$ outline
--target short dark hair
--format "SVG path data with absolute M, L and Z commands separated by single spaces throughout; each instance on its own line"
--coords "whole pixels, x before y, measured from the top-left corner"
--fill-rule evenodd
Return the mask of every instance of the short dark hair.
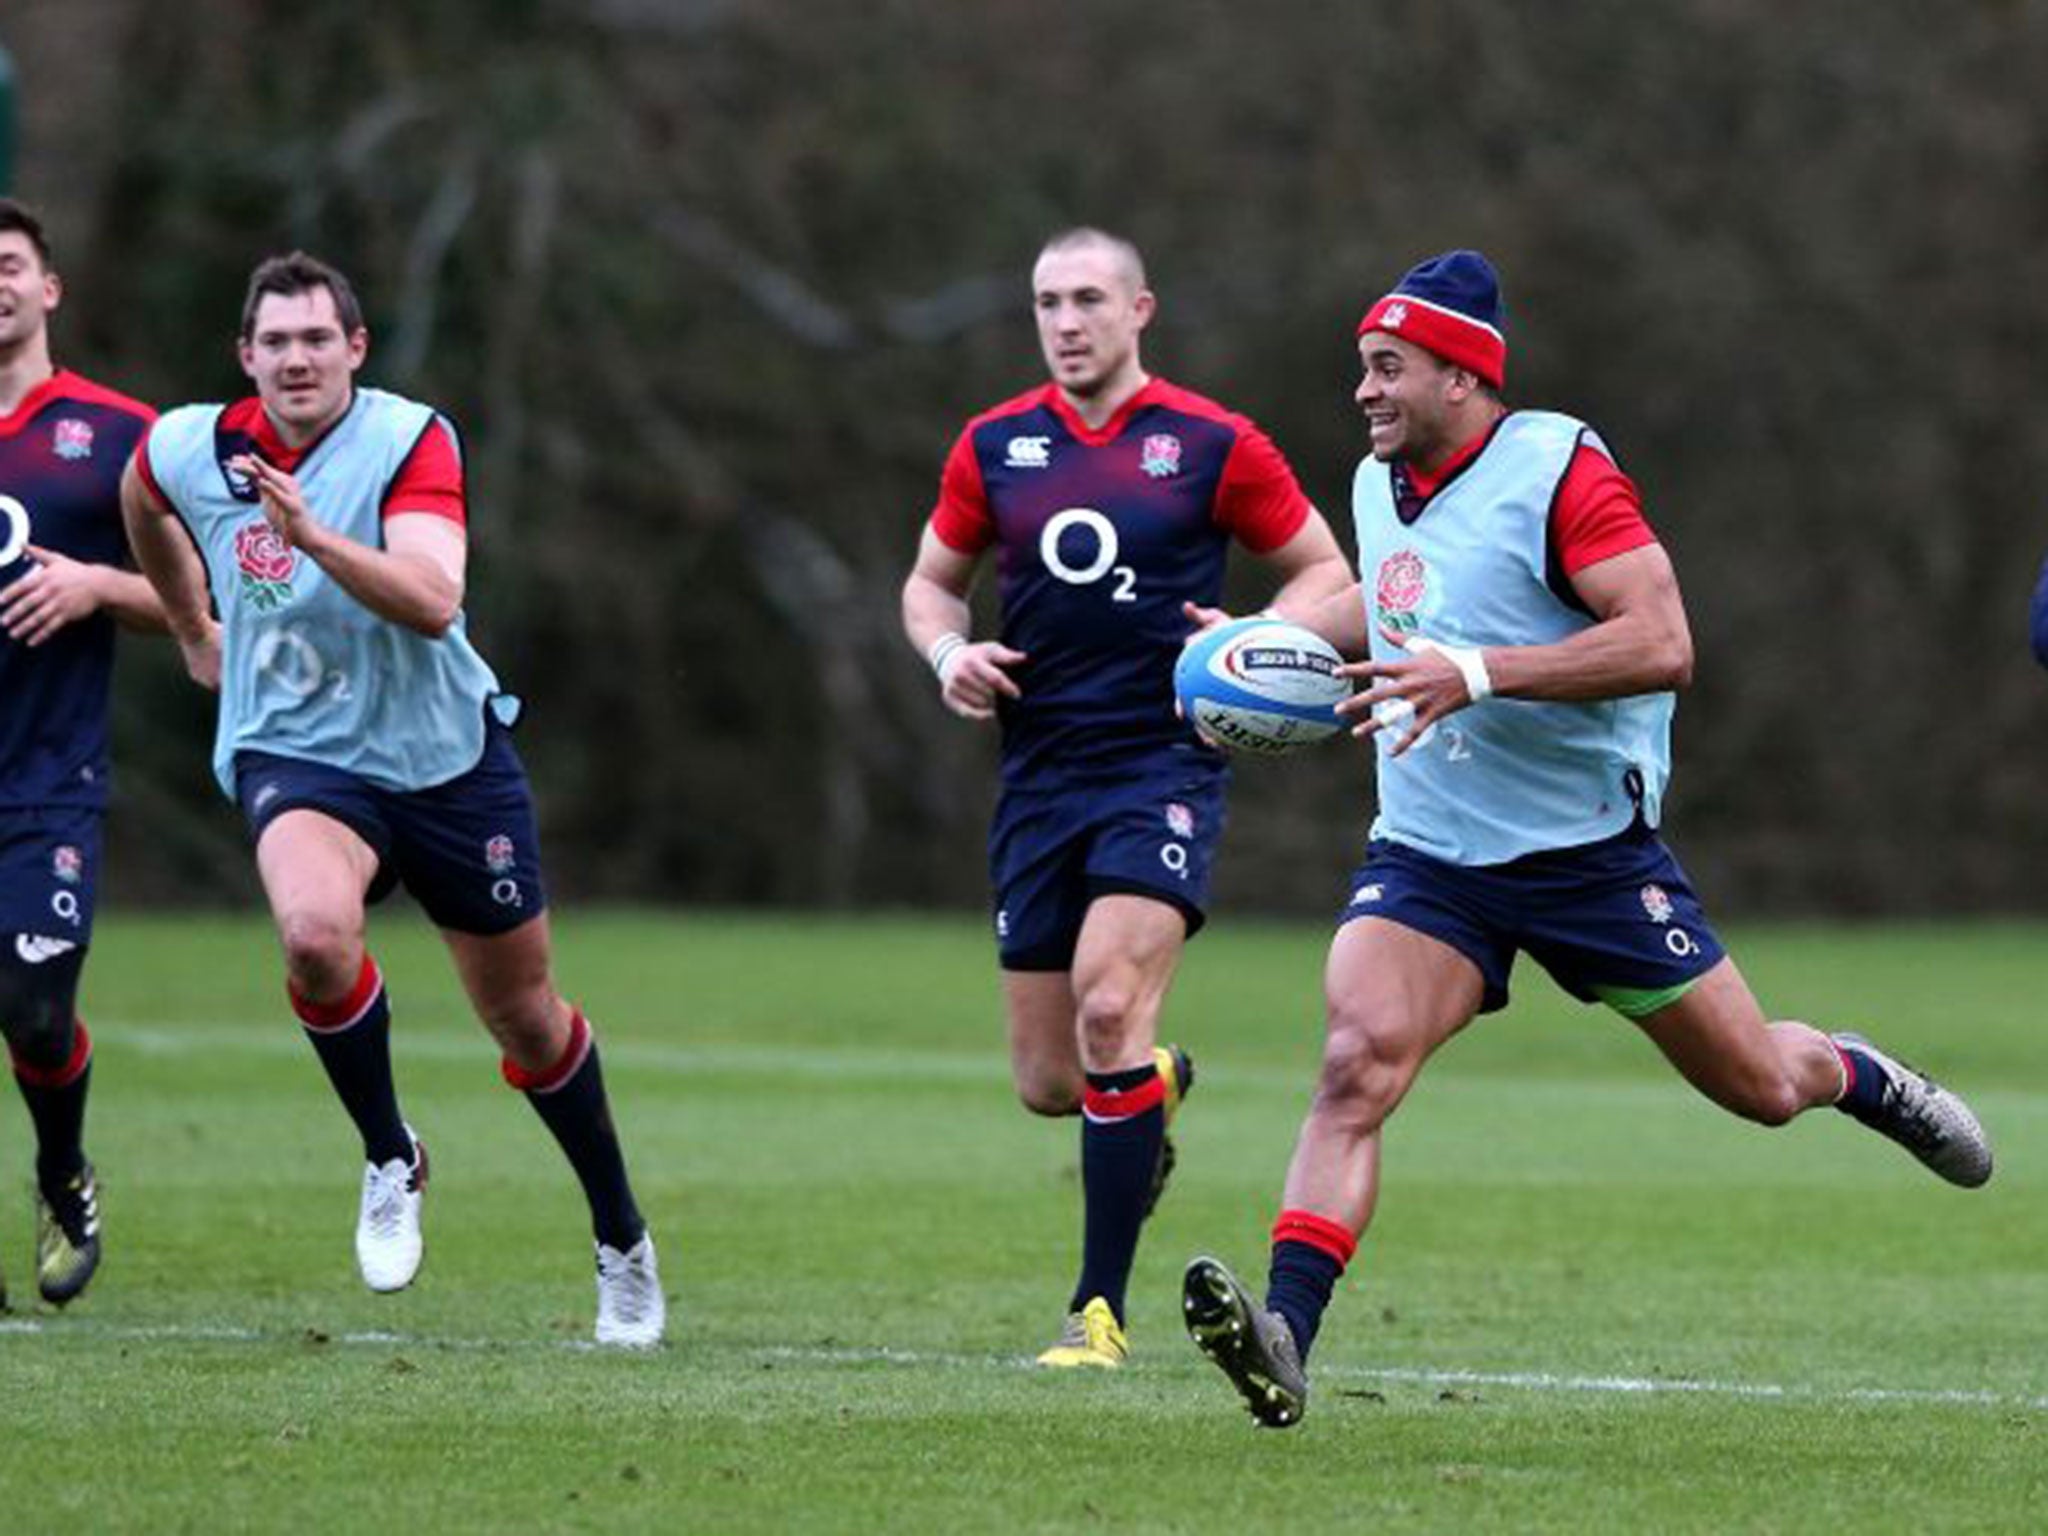
M 1098 245 L 1108 248 L 1123 266 L 1132 283 L 1134 292 L 1145 289 L 1147 280 L 1143 256 L 1136 244 L 1128 238 L 1097 226 L 1081 225 L 1060 230 L 1049 237 L 1041 247 L 1040 256 L 1085 246 Z
M 297 296 L 323 287 L 330 292 L 338 318 L 345 334 L 351 335 L 365 328 L 361 306 L 348 279 L 337 268 L 304 252 L 296 250 L 286 254 L 267 257 L 257 265 L 250 275 L 238 333 L 243 342 L 252 339 L 256 312 L 266 295 Z
M 34 212 L 25 205 L 12 198 L 0 197 L 0 233 L 18 232 L 24 235 L 36 252 L 40 263 L 46 271 L 54 271 L 51 249 L 42 222 Z

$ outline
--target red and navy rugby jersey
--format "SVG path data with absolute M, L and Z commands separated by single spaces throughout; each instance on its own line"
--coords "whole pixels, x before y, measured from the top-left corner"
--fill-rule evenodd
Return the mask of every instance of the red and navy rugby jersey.
M 1000 704 L 1005 782 L 1033 784 L 1051 776 L 1112 774 L 1164 750 L 1214 758 L 1175 715 L 1171 672 L 1190 627 L 1181 604 L 1218 604 L 1231 539 L 1259 554 L 1278 549 L 1300 530 L 1312 509 L 1286 460 L 1255 424 L 1200 396 L 1153 378 L 1096 431 L 1089 428 L 1050 383 L 973 418 L 952 447 L 930 523 L 938 539 L 965 555 L 996 547 L 1004 643 L 1028 658 L 1010 671 L 1023 697 Z
M 120 567 L 130 564 L 119 503 L 122 468 L 155 413 L 148 406 L 61 369 L 0 420 L 0 589 L 35 569 L 24 546 L 34 544 L 83 562 Z M 63 806 L 101 808 L 107 803 L 108 703 L 116 625 L 110 614 L 97 612 L 31 649 L 0 633 L 0 810 Z

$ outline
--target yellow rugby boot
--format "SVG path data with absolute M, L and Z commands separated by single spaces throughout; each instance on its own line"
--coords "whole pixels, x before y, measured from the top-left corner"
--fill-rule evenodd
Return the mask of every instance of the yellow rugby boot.
M 1164 1111 L 1166 1123 L 1170 1127 L 1183 1101 L 1194 1085 L 1195 1069 L 1190 1055 L 1179 1045 L 1167 1045 L 1154 1048 L 1155 1067 L 1165 1088 Z M 1177 1162 L 1177 1149 L 1169 1134 L 1163 1139 L 1143 1215 L 1149 1217 L 1158 1204 Z
M 36 1197 L 36 1256 L 38 1288 L 43 1300 L 60 1308 L 78 1296 L 92 1279 L 100 1260 L 100 1232 L 95 1174 L 89 1162 L 49 1198 L 39 1188 Z
M 1130 1350 L 1125 1332 L 1105 1299 L 1095 1296 L 1079 1311 L 1069 1314 L 1060 1337 L 1037 1357 L 1037 1365 L 1062 1369 L 1088 1367 L 1109 1369 L 1120 1368 Z

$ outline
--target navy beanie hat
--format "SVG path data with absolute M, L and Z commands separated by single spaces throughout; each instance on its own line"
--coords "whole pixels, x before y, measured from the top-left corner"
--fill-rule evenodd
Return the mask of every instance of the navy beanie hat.
M 1390 293 L 1378 300 L 1360 321 L 1358 335 L 1377 330 L 1406 339 L 1451 364 L 1468 369 L 1497 389 L 1504 383 L 1506 349 L 1504 330 L 1505 312 L 1496 271 L 1480 252 L 1460 249 L 1425 260 L 1409 270 Z

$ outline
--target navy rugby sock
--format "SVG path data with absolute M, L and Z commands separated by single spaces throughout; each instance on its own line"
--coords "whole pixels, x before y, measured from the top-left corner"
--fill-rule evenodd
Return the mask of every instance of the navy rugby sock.
M 1165 1130 L 1165 1085 L 1151 1061 L 1123 1072 L 1087 1073 L 1081 1136 L 1081 1161 L 1084 1192 L 1084 1235 L 1082 1265 L 1069 1310 L 1077 1311 L 1097 1295 L 1105 1299 L 1121 1324 L 1128 1281 Z
M 1843 1065 L 1845 1084 L 1842 1094 L 1835 1102 L 1835 1108 L 1867 1123 L 1882 1114 L 1885 1074 L 1875 1061 L 1854 1046 L 1835 1041 L 1834 1045 Z
M 584 1191 L 591 1210 L 594 1235 L 599 1242 L 622 1252 L 629 1250 L 647 1231 L 633 1196 L 610 1111 L 594 1035 L 583 1013 L 572 1012 L 570 1040 L 558 1062 L 540 1073 L 525 1071 L 506 1058 L 501 1065 L 506 1082 L 524 1093 L 567 1157 Z
M 291 1003 L 342 1104 L 361 1135 L 367 1160 L 380 1166 L 394 1159 L 412 1163 L 415 1149 L 397 1105 L 389 1052 L 390 1008 L 381 972 L 366 952 L 358 978 L 345 997 L 334 1003 L 317 1003 L 289 988 Z
M 1356 1250 L 1356 1238 L 1344 1225 L 1303 1210 L 1284 1210 L 1274 1225 L 1266 1307 L 1284 1317 L 1294 1337 L 1300 1358 L 1305 1363 L 1338 1280 Z
M 75 1019 L 60 1060 L 35 1062 L 14 1051 L 11 1063 L 37 1138 L 36 1170 L 38 1182 L 46 1197 L 83 1169 L 82 1129 L 89 1090 L 92 1053 L 91 1039 L 82 1019 Z

